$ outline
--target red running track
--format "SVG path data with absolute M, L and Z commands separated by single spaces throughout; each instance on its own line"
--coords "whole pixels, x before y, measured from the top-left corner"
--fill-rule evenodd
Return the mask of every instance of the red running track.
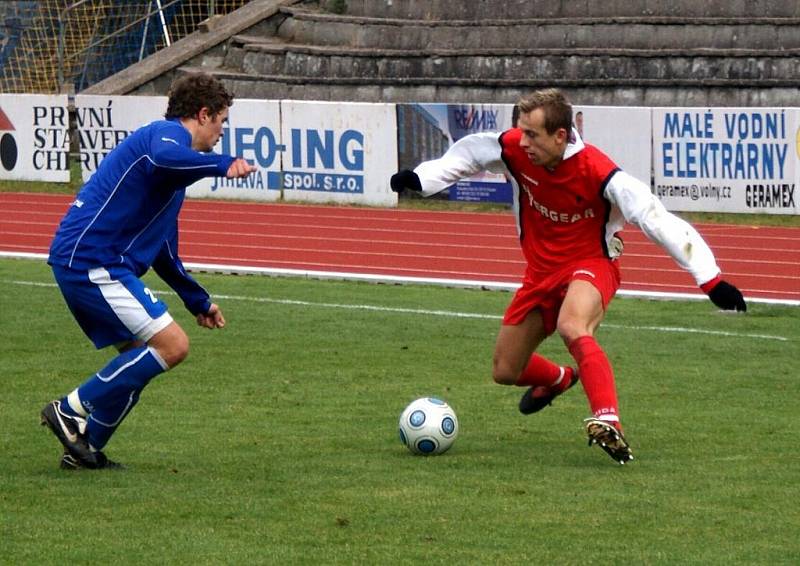
M 518 244 L 513 217 L 508 213 L 472 213 L 282 204 L 237 203 L 188 199 L 180 216 L 180 253 L 184 262 L 262 268 L 476 281 L 512 285 L 519 282 L 525 265 Z M 725 276 L 741 288 L 746 297 L 782 301 L 800 301 L 800 228 L 697 224 L 698 229 L 714 251 Z M 46 253 L 55 228 L 73 197 L 69 196 L 28 193 L 0 193 L 3 214 L 0 223 L 0 252 Z M 691 277 L 634 227 L 624 230 L 625 253 L 621 261 L 624 291 L 699 293 Z

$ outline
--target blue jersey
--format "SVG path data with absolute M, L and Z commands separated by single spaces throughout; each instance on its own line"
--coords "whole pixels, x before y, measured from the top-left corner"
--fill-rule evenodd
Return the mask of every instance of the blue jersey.
M 97 170 L 79 192 L 60 224 L 51 245 L 48 263 L 78 270 L 87 270 L 99 267 L 121 267 L 129 269 L 137 276 L 142 276 L 151 266 L 179 295 L 192 313 L 206 312 L 209 306 L 208 295 L 185 271 L 177 255 L 178 243 L 177 217 L 183 202 L 186 187 L 205 176 L 225 176 L 234 158 L 230 156 L 198 152 L 191 149 L 191 133 L 176 119 L 156 121 L 134 132 L 104 158 Z

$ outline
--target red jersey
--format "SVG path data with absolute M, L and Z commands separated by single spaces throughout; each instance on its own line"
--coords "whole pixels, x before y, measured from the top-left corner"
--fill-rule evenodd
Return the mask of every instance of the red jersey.
M 503 174 L 510 178 L 514 194 L 513 204 L 523 252 L 527 262 L 526 277 L 541 280 L 579 260 L 616 259 L 622 254 L 622 243 L 618 236 L 626 221 L 636 224 L 649 238 L 660 246 L 701 285 L 717 276 L 720 272 L 710 248 L 692 226 L 666 210 L 647 185 L 624 172 L 599 149 L 582 141 L 576 131 L 571 132 L 574 138 L 567 146 L 562 160 L 553 171 L 533 164 L 519 144 L 522 133 L 519 129 L 510 129 L 500 134 L 489 132 L 472 134 L 460 139 L 440 158 L 421 163 L 414 170 L 420 179 L 423 196 L 429 196 L 445 189 L 457 181 L 485 170 Z
M 619 167 L 596 147 L 586 144 L 584 148 L 560 162 L 554 170 L 533 164 L 520 145 L 521 131 L 515 128 L 504 132 L 499 139 L 503 160 L 519 186 L 518 207 L 521 247 L 528 264 L 529 275 L 539 278 L 553 272 L 577 260 L 592 258 L 609 258 L 606 230 L 612 205 L 604 196 L 606 184 Z

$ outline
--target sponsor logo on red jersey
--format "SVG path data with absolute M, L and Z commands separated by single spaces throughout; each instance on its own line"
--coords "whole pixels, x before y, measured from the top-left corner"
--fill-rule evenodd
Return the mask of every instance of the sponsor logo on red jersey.
M 596 215 L 593 208 L 587 208 L 580 212 L 563 212 L 549 209 L 538 202 L 528 193 L 531 198 L 532 206 L 544 217 L 549 219 L 554 222 L 565 223 L 574 223 L 587 218 L 594 218 Z

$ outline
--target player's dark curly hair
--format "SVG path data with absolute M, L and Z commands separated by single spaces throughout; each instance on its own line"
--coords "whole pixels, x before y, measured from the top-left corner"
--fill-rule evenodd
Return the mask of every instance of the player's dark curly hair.
M 234 97 L 217 78 L 205 73 L 192 73 L 179 78 L 172 83 L 168 93 L 169 99 L 165 119 L 195 117 L 203 107 L 207 107 L 212 117 L 231 105 Z
M 527 96 L 523 97 L 518 103 L 519 112 L 527 114 L 538 108 L 542 108 L 545 116 L 545 128 L 550 135 L 560 128 L 564 128 L 569 133 L 572 127 L 572 106 L 561 90 L 553 88 L 535 91 Z

